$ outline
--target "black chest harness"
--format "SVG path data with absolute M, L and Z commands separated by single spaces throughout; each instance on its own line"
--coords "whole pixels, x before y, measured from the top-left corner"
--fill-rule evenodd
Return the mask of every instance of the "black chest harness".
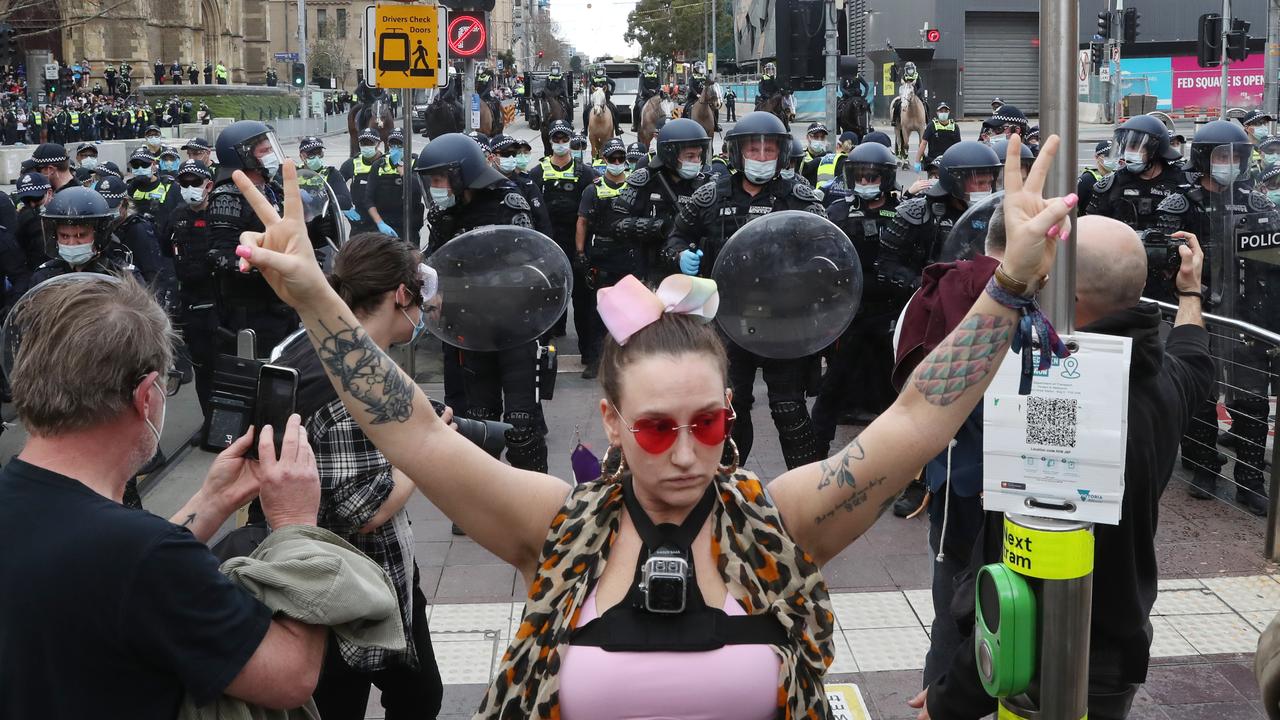
M 774 615 L 767 613 L 755 615 L 729 616 L 721 609 L 707 606 L 696 582 L 691 545 L 713 508 L 716 498 L 715 483 L 711 484 L 702 498 L 681 525 L 666 523 L 655 526 L 635 497 L 630 478 L 626 478 L 622 487 L 626 506 L 643 544 L 633 584 L 622 601 L 572 633 L 569 645 L 600 647 L 607 651 L 661 651 L 694 652 L 714 650 L 729 645 L 752 644 L 789 645 L 787 633 Z M 654 611 L 653 606 L 673 607 L 682 603 L 683 610 Z M 683 599 L 677 595 L 683 589 Z

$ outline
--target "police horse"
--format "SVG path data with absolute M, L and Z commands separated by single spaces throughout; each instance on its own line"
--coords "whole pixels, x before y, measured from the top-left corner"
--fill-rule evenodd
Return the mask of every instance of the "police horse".
M 899 160 L 905 162 L 908 157 L 908 147 L 912 133 L 916 133 L 918 139 L 922 142 L 926 123 L 926 115 L 923 101 L 915 93 L 913 83 L 903 82 L 900 86 L 900 92 L 893 102 L 900 107 L 898 122 L 895 128 L 895 153 Z
M 364 129 L 373 129 L 379 136 L 381 141 L 385 146 L 387 139 L 394 127 L 394 114 L 389 103 L 379 97 L 370 105 L 359 104 L 353 107 L 348 114 L 348 130 L 351 156 L 355 157 L 359 151 L 358 136 Z

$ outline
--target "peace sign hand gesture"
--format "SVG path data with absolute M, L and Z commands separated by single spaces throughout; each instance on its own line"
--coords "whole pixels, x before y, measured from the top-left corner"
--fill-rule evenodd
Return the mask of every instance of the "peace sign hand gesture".
M 1078 202 L 1078 196 L 1073 193 L 1064 197 L 1047 199 L 1043 197 L 1044 184 L 1059 147 L 1061 139 L 1056 135 L 1051 135 L 1043 145 L 1026 180 L 1022 178 L 1020 167 L 1021 138 L 1017 135 L 1012 135 L 1007 150 L 1004 177 L 1005 195 L 1002 203 L 1007 235 L 1005 256 L 1003 262 L 1007 272 L 1015 279 L 1035 285 L 1039 279 L 1047 275 L 1053 264 L 1058 240 L 1070 238 L 1070 212 Z
M 297 170 L 291 162 L 282 165 L 284 184 L 284 214 L 282 218 L 242 171 L 233 172 L 233 180 L 265 226 L 264 232 L 243 232 L 236 253 L 240 258 L 240 270 L 246 273 L 251 265 L 259 270 L 280 299 L 296 309 L 302 309 L 330 290 L 324 275 L 315 258 L 305 223 L 297 178 Z

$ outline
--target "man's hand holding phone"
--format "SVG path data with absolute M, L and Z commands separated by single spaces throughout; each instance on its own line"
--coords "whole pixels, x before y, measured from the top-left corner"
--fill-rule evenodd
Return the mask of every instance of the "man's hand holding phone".
M 261 428 L 258 447 L 259 461 L 246 466 L 258 476 L 261 488 L 259 497 L 268 523 L 274 530 L 289 525 L 316 525 L 320 496 L 319 478 L 314 455 L 298 414 L 291 414 L 284 429 L 280 455 L 276 454 L 274 439 L 276 429 L 270 426 Z

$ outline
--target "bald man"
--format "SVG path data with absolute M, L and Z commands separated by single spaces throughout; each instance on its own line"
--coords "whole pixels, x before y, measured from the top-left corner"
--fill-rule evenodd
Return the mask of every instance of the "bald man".
M 1197 404 L 1205 402 L 1212 384 L 1213 366 L 1200 310 L 1200 276 L 1203 255 L 1194 234 L 1177 233 L 1186 243 L 1176 281 L 1180 303 L 1175 325 L 1163 344 L 1160 339 L 1162 319 L 1156 306 L 1139 302 L 1146 279 L 1146 253 L 1136 233 L 1124 223 L 1102 216 L 1086 216 L 1078 219 L 1077 255 L 1076 326 L 1082 331 L 1128 337 L 1132 340 L 1124 499 L 1119 526 L 1097 525 L 1090 664 L 1089 713 L 1091 720 L 1126 717 L 1138 686 L 1145 681 L 1151 637 L 1149 616 L 1156 597 L 1158 575 L 1154 546 L 1159 500 L 1169 481 L 1178 452 L 1178 442 Z M 983 691 L 973 653 L 973 617 L 957 618 L 945 613 L 950 622 L 963 621 L 963 626 L 940 629 L 935 621 L 930 644 L 946 641 L 948 633 L 960 639 L 949 649 L 931 647 L 926 663 L 925 690 L 911 702 L 934 720 L 977 719 L 995 712 L 997 702 Z M 1000 513 L 985 513 L 969 558 L 969 571 L 999 560 L 1004 523 Z M 955 496 L 955 455 L 976 440 L 980 478 L 981 431 L 975 438 L 958 436 L 953 455 L 950 522 L 964 524 L 965 498 Z M 1003 252 L 1003 222 L 997 213 L 988 226 L 987 253 L 998 256 Z M 977 274 L 971 267 L 995 268 L 996 259 L 978 257 L 970 264 L 957 263 L 952 272 Z M 948 524 L 944 561 L 956 552 L 951 541 L 952 525 Z M 969 586 L 955 589 L 954 594 L 972 598 L 972 576 L 966 575 Z M 935 611 L 940 600 L 935 579 Z

